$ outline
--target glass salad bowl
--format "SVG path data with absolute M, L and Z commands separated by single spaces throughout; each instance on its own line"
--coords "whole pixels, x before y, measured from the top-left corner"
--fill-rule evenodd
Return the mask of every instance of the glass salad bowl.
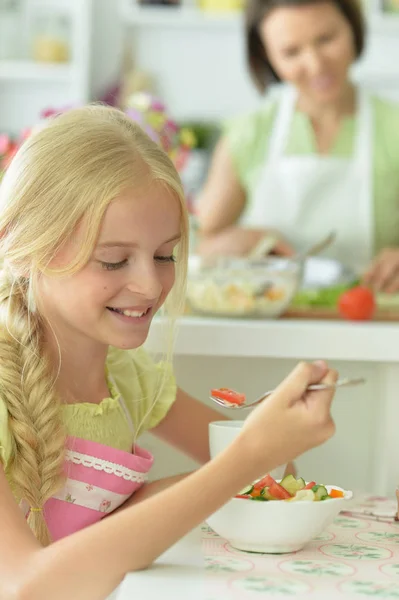
M 192 313 L 206 316 L 229 317 L 277 318 L 286 310 L 294 296 L 300 284 L 302 276 L 302 265 L 294 260 L 275 257 L 267 257 L 260 259 L 231 258 L 203 259 L 197 256 L 191 256 L 189 262 L 189 268 L 187 290 L 187 302 Z

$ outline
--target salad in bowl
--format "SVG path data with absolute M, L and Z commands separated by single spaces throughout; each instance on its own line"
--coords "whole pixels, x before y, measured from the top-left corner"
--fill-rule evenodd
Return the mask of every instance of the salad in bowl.
M 324 485 L 288 475 L 281 480 L 273 479 L 269 474 L 245 488 L 207 519 L 208 525 L 219 535 L 227 540 L 232 547 L 245 551 L 264 553 L 289 553 L 299 551 L 325 530 L 352 497 L 351 492 L 334 485 Z
M 248 499 L 258 501 L 271 501 L 280 500 L 293 502 L 294 501 L 311 501 L 313 502 L 329 500 L 335 498 L 345 498 L 345 492 L 339 488 L 335 488 L 330 486 L 326 487 L 313 481 L 308 483 L 302 478 L 295 479 L 293 475 L 290 474 L 286 476 L 279 482 L 275 481 L 269 474 L 240 491 L 236 498 Z

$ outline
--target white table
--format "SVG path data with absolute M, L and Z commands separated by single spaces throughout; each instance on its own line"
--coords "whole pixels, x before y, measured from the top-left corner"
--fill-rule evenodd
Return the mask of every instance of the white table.
M 150 600 L 158 598 L 165 600 L 178 600 L 186 598 L 190 600 L 205 600 L 204 591 L 204 568 L 205 564 L 201 549 L 201 530 L 199 528 L 194 530 L 159 558 L 153 566 L 147 570 L 129 574 L 110 600 Z
M 320 358 L 326 359 L 345 376 L 367 376 L 367 384 L 357 388 L 339 390 L 334 405 L 334 416 L 337 423 L 337 436 L 326 445 L 309 453 L 298 461 L 301 476 L 336 484 L 351 489 L 366 489 L 375 493 L 392 495 L 399 480 L 399 324 L 385 323 L 355 323 L 336 321 L 211 319 L 184 317 L 178 325 L 175 349 L 175 369 L 179 385 L 206 403 L 210 387 L 225 386 L 245 391 L 249 397 L 254 397 L 277 384 L 300 359 L 310 360 Z M 168 473 L 169 465 L 174 464 L 178 473 L 192 467 L 166 447 L 159 449 L 152 440 L 150 449 L 155 453 L 155 468 L 157 477 Z M 152 351 L 161 352 L 165 349 L 166 327 L 163 319 L 155 319 L 147 345 Z M 244 418 L 243 413 L 237 411 L 233 418 Z
M 264 555 L 237 551 L 206 526 L 203 531 L 196 529 L 157 560 L 153 567 L 145 571 L 129 574 L 112 600 L 152 600 L 160 597 L 164 600 L 188 599 L 193 600 L 254 600 L 273 597 L 309 600 L 310 595 L 316 599 L 337 600 L 366 600 L 372 597 L 390 599 L 398 598 L 399 564 L 399 523 L 378 522 L 367 517 L 361 518 L 340 514 L 329 527 L 298 553 L 279 555 Z M 362 511 L 395 512 L 396 502 L 368 497 L 360 501 Z

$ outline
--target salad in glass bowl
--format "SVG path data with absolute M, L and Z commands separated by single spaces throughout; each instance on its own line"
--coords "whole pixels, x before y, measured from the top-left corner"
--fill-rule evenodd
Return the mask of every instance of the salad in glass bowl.
M 198 257 L 190 257 L 187 291 L 187 301 L 192 312 L 203 315 L 227 317 L 248 317 L 275 318 L 281 315 L 288 307 L 299 285 L 301 278 L 301 266 L 294 260 L 271 257 L 259 259 L 229 258 L 220 258 L 213 260 L 203 260 Z

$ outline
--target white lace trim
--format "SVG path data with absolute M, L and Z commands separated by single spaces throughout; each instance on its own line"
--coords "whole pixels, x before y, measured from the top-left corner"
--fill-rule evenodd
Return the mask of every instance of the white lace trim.
M 89 468 L 93 468 L 98 471 L 103 471 L 121 478 L 127 481 L 131 481 L 139 483 L 144 483 L 147 479 L 147 473 L 138 472 L 118 464 L 108 461 L 89 455 L 70 450 L 66 450 L 65 460 L 77 465 L 82 465 Z

